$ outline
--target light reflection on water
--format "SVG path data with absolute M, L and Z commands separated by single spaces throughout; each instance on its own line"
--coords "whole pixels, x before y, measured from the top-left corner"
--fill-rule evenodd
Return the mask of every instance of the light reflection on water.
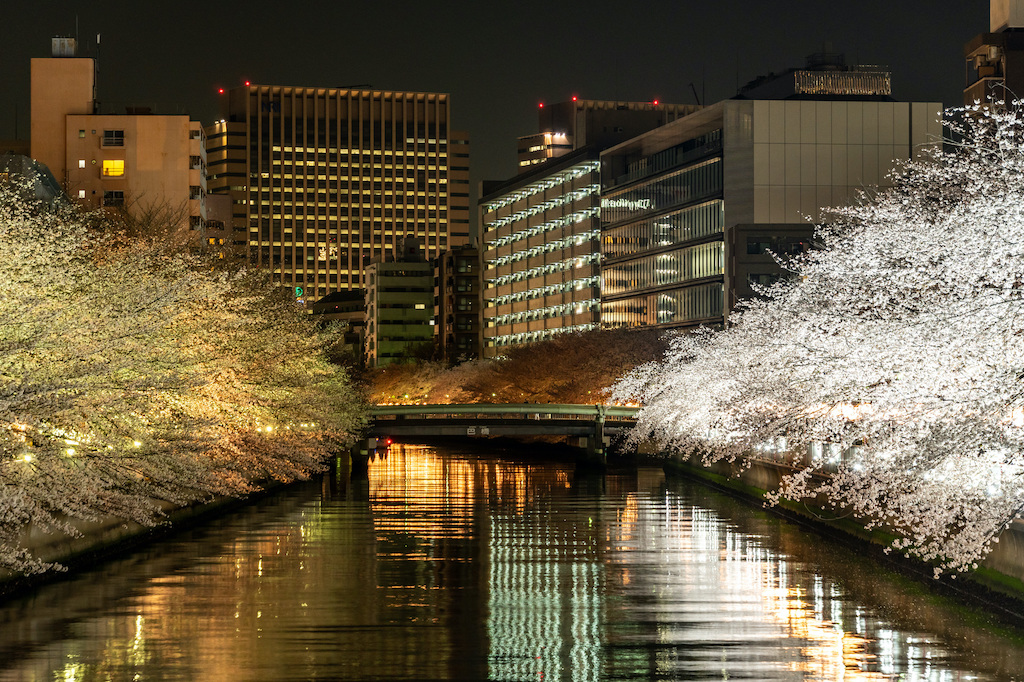
M 407 446 L 371 463 L 369 481 L 350 483 L 338 478 L 287 489 L 254 505 L 116 562 L 0 606 L 0 680 L 427 680 L 432 679 L 569 681 L 675 679 L 822 680 L 1024 680 L 1021 634 L 963 625 L 965 610 L 925 596 L 919 586 L 845 549 L 697 485 L 666 481 L 654 468 L 596 477 L 576 475 L 569 464 L 503 462 L 485 455 Z

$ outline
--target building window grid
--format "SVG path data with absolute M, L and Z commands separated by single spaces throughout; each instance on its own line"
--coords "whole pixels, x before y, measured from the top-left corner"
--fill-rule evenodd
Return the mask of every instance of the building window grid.
M 724 314 L 724 289 L 721 283 L 713 283 L 674 291 L 648 294 L 614 301 L 604 301 L 601 306 L 602 325 L 611 327 L 665 325 L 670 324 L 692 324 L 717 318 L 722 318 Z
M 592 253 L 582 256 L 572 257 L 553 263 L 546 264 L 500 276 L 487 281 L 493 287 L 498 287 L 508 284 L 544 275 L 564 272 L 600 262 L 601 253 Z
M 582 314 L 586 311 L 599 309 L 600 299 L 593 298 L 585 300 L 564 303 L 518 312 L 501 315 L 494 318 L 492 326 L 503 326 L 558 317 L 568 317 L 574 315 Z
M 505 335 L 495 336 L 490 343 L 494 347 L 506 347 L 529 343 L 533 343 L 549 339 L 561 334 L 576 332 L 582 332 L 596 329 L 599 325 L 592 323 L 581 324 Z
M 643 252 L 655 248 L 669 246 L 722 233 L 724 229 L 724 202 L 720 199 L 669 213 L 664 215 L 606 230 L 602 236 L 603 247 L 602 251 L 606 260 Z
M 597 288 L 600 283 L 600 276 L 590 276 L 583 278 L 575 279 L 565 282 L 537 287 L 520 292 L 511 293 L 487 299 L 487 303 L 490 308 L 516 302 L 575 291 L 580 291 L 586 288 Z
M 679 284 L 694 280 L 724 274 L 724 245 L 721 241 L 684 248 L 670 252 L 652 255 L 620 263 L 607 265 L 603 269 L 603 295 L 610 296 L 660 286 Z
M 722 161 L 720 156 L 683 169 L 677 170 L 643 185 L 602 197 L 601 205 L 601 214 L 604 225 L 611 225 L 627 220 L 633 220 L 656 211 L 663 211 L 668 208 L 707 197 L 716 193 L 721 193 L 723 184 Z
M 488 261 L 488 268 L 499 267 L 555 251 L 569 249 L 575 246 L 580 246 L 589 241 L 597 242 L 600 237 L 600 229 L 593 229 L 539 245 L 526 250 L 503 256 Z
M 597 195 L 600 191 L 600 185 L 592 184 L 585 187 L 574 190 L 517 212 L 513 215 L 504 217 L 485 224 L 485 230 L 489 232 L 495 231 L 506 225 L 525 220 L 536 215 L 577 201 L 588 196 Z M 564 216 L 541 224 L 532 226 L 525 224 L 509 235 L 486 242 L 488 248 L 497 248 L 558 227 L 569 225 L 592 215 L 599 215 L 599 210 L 595 207 L 579 210 L 568 216 Z
M 279 167 L 286 163 L 298 174 L 262 171 L 252 173 L 251 177 L 256 180 L 254 190 L 263 189 L 261 205 L 265 204 L 262 212 L 251 209 L 250 214 L 256 221 L 256 232 L 263 246 L 274 245 L 274 261 L 282 260 L 280 252 L 282 247 L 289 249 L 294 245 L 287 238 L 282 245 L 279 231 L 260 233 L 259 225 L 268 230 L 270 200 L 267 196 L 269 189 L 280 190 L 285 174 L 290 182 L 286 190 L 297 190 L 309 195 L 320 178 L 341 181 L 331 189 L 355 191 L 369 186 L 372 180 L 402 181 L 405 174 L 405 182 L 411 185 L 416 183 L 417 176 L 410 174 L 417 170 L 422 171 L 427 182 L 425 187 L 408 192 L 406 209 L 420 209 L 423 219 L 430 210 L 444 222 L 447 212 L 446 178 L 438 177 L 446 175 L 447 144 L 442 135 L 405 138 L 406 143 L 416 148 L 387 150 L 363 148 L 351 129 L 347 147 L 338 146 L 337 168 L 356 172 L 345 175 L 336 171 L 334 175 L 323 173 L 322 165 L 326 158 L 322 158 L 332 146 L 290 145 L 291 154 L 283 154 L 286 144 L 272 146 L 276 154 L 270 154 L 269 136 L 264 135 L 263 131 L 273 132 L 283 139 L 286 116 L 268 117 L 264 114 L 250 118 L 250 146 L 259 152 L 254 158 L 259 168 L 270 167 L 271 161 Z M 307 229 L 317 232 L 306 236 L 321 241 L 326 241 L 324 232 L 328 230 L 347 240 L 353 250 L 353 261 L 365 262 L 367 257 L 380 257 L 381 251 L 392 246 L 383 242 L 381 224 L 374 224 L 372 230 L 366 225 L 345 222 L 348 213 L 342 214 L 340 209 L 348 207 L 340 203 L 312 200 L 306 197 L 300 203 L 294 216 L 297 221 L 316 221 L 316 226 Z M 412 234 L 423 237 L 428 250 L 437 245 L 443 246 L 448 240 L 442 230 L 428 229 L 426 221 L 413 219 L 395 224 L 401 229 L 388 230 L 387 234 L 399 235 Z M 435 133 L 445 128 L 446 122 L 442 114 L 429 122 L 421 110 L 410 116 L 400 116 L 390 122 L 393 131 L 399 130 L 400 126 L 419 120 L 427 123 L 429 132 Z M 304 111 L 313 105 L 311 98 L 300 94 L 290 97 L 295 119 L 310 122 L 324 119 L 301 118 L 300 110 Z M 323 278 L 326 270 L 333 270 L 313 260 L 306 276 L 307 282 Z M 408 158 L 409 163 L 402 165 L 386 164 L 391 173 L 382 173 L 384 151 L 390 157 L 400 156 Z M 348 204 L 356 209 L 354 215 L 362 214 L 361 207 L 383 205 L 378 191 L 378 201 L 357 200 Z M 269 264 L 269 254 L 262 248 L 258 254 L 260 263 Z M 357 103 L 362 98 L 357 94 L 353 96 L 340 96 L 341 107 L 347 99 Z M 319 157 L 315 160 L 307 158 L 300 152 L 312 153 L 314 149 Z M 349 153 L 359 156 L 354 164 L 349 164 Z M 321 221 L 330 215 L 330 226 L 321 226 Z M 394 102 L 399 113 L 404 100 L 400 99 Z M 393 136 L 395 146 L 401 146 L 399 134 Z M 425 104 L 429 108 L 435 105 L 434 99 L 429 99 Z M 297 126 L 290 132 L 297 136 L 300 132 Z M 260 106 L 258 99 L 251 99 L 258 110 Z M 381 223 L 381 217 L 374 217 L 374 223 Z M 359 117 L 352 117 L 349 122 L 358 122 Z M 279 105 L 272 111 L 282 113 Z M 430 192 L 430 187 L 435 184 L 437 189 Z M 426 150 L 420 145 L 430 145 Z M 280 96 L 275 91 L 272 96 Z
M 548 179 L 504 196 L 485 205 L 484 213 L 490 213 L 516 202 L 530 197 L 560 184 L 566 183 L 599 170 L 601 162 L 594 160 L 573 167 Z

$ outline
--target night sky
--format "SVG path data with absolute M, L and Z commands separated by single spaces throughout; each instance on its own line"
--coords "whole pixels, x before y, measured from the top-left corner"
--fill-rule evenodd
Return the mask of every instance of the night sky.
M 820 51 L 827 40 L 852 63 L 888 65 L 892 69 L 895 98 L 960 104 L 964 78 L 963 43 L 988 29 L 989 0 L 882 0 L 836 1 L 671 0 L 566 2 L 526 0 L 514 2 L 303 1 L 226 3 L 179 1 L 92 2 L 4 0 L 0 12 L 0 139 L 14 137 L 17 110 L 17 137 L 28 138 L 29 58 L 49 56 L 51 36 L 76 34 L 76 14 L 81 56 L 95 56 L 95 34 L 101 33 L 99 95 L 104 110 L 122 111 L 125 104 L 153 107 L 156 113 L 187 113 L 207 124 L 220 117 L 216 88 L 237 86 L 247 79 L 260 84 L 333 87 L 367 84 L 377 89 L 451 92 L 453 126 L 471 132 L 474 181 L 508 178 L 515 170 L 515 137 L 535 132 L 537 103 L 580 98 L 693 103 L 693 88 L 708 103 L 732 96 L 741 85 L 758 76 L 803 65 L 806 54 Z

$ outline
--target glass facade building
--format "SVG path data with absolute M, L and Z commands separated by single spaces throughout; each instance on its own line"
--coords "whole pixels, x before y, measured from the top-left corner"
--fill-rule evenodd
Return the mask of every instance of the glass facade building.
M 726 100 L 603 151 L 601 157 L 602 324 L 606 326 L 656 326 L 671 327 L 722 326 L 738 300 L 757 295 L 757 289 L 785 275 L 779 259 L 808 249 L 823 207 L 846 204 L 865 187 L 886 186 L 893 166 L 941 139 L 941 104 L 893 102 L 876 97 L 872 100 Z
M 714 324 L 721 321 L 724 305 L 724 277 L 725 269 L 722 129 L 716 128 L 702 135 L 687 139 L 655 154 L 627 159 L 609 159 L 601 205 L 603 254 L 602 287 L 602 322 L 607 326 L 636 326 Z

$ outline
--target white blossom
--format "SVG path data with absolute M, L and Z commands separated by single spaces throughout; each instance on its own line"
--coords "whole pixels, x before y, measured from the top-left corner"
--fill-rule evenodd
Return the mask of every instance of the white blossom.
M 946 112 L 956 141 L 895 172 L 893 189 L 862 197 L 856 205 L 834 209 L 815 232 L 820 248 L 786 262 L 793 275 L 765 290 L 763 299 L 747 302 L 721 333 L 705 330 L 676 337 L 665 361 L 633 373 L 618 383 L 613 398 L 644 402 L 634 440 L 651 437 L 679 453 L 699 453 L 708 461 L 732 457 L 755 457 L 769 445 L 784 442 L 793 472 L 770 497 L 823 501 L 899 536 L 893 547 L 934 563 L 938 569 L 970 569 L 988 552 L 990 544 L 1024 507 L 1024 127 L 1018 106 L 991 108 L 976 106 Z
M 17 184 L 0 184 L 0 566 L 22 572 L 49 569 L 18 545 L 27 526 L 74 534 L 73 520 L 115 517 L 150 525 L 160 520 L 159 503 L 188 504 L 217 494 L 242 495 L 270 479 L 291 480 L 316 470 L 361 427 L 364 410 L 344 371 L 328 362 L 325 352 L 338 333 L 319 329 L 259 272 L 220 272 L 179 247 L 171 234 L 126 238 L 103 220 L 65 207 L 48 208 L 23 199 Z

